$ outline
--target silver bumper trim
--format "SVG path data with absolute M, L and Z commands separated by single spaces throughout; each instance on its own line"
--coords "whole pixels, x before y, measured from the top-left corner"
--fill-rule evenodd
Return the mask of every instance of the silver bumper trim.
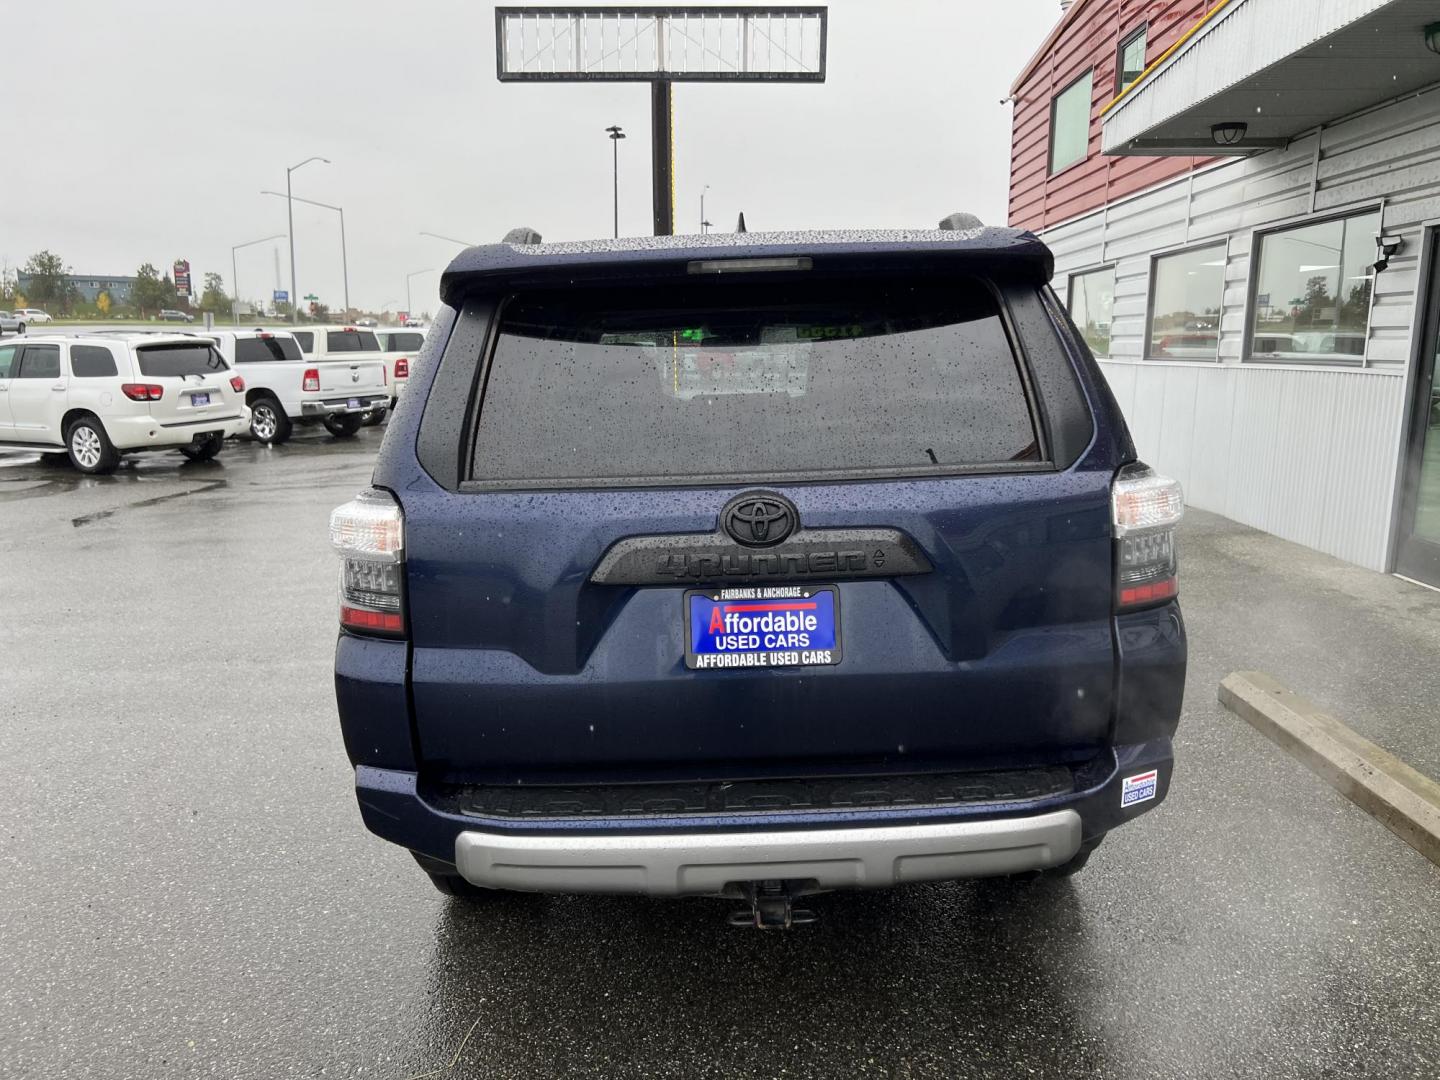
M 1078 852 L 1082 837 L 1081 818 L 1071 809 L 1028 817 L 896 826 L 729 833 L 531 835 L 468 830 L 455 839 L 455 863 L 462 876 L 477 886 L 523 891 L 618 893 L 661 895 L 721 895 L 733 883 L 775 879 L 807 881 L 812 889 L 878 888 L 913 882 L 1002 875 L 1059 865 Z
M 388 407 L 389 399 L 388 395 L 368 393 L 357 398 L 361 404 L 357 407 L 349 407 L 348 399 L 321 402 L 313 401 L 304 401 L 301 405 L 302 416 L 322 416 L 326 415 L 362 412 L 379 405 L 384 405 Z

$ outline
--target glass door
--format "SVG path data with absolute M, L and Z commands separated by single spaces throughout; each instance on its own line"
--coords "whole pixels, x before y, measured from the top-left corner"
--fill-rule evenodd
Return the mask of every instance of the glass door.
M 1440 347 L 1440 253 L 1440 230 L 1430 229 L 1427 235 L 1429 273 L 1424 299 L 1422 348 L 1412 392 L 1409 436 L 1401 504 L 1400 533 L 1395 569 L 1398 573 L 1440 587 L 1440 363 L 1436 363 Z

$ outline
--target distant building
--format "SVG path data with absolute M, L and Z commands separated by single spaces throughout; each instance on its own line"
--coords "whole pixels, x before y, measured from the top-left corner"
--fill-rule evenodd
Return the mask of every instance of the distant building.
M 72 274 L 66 276 L 81 303 L 94 303 L 101 292 L 109 293 L 112 304 L 121 304 L 128 303 L 131 291 L 136 281 L 134 276 L 111 276 Z M 17 274 L 17 287 L 20 293 L 28 297 L 33 276 L 22 271 Z
M 1184 483 L 1187 502 L 1352 562 L 1440 584 L 1440 150 L 1440 7 L 1432 0 L 1350 0 L 1325 4 L 1270 0 L 1074 0 L 1015 81 L 1009 221 L 1037 232 L 1055 253 L 1055 284 L 1124 409 L 1141 457 Z

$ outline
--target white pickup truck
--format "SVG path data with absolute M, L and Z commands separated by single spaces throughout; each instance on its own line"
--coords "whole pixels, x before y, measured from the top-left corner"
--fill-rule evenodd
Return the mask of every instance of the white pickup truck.
M 425 328 L 405 328 L 383 327 L 374 330 L 387 364 L 391 390 L 391 409 L 398 407 L 400 397 L 407 383 L 410 369 L 424 344 Z
M 347 354 L 364 353 L 366 360 L 375 359 L 385 364 L 387 391 L 392 380 L 390 376 L 390 361 L 384 356 L 376 332 L 354 325 L 332 325 L 295 329 L 293 333 L 302 352 L 310 359 L 333 359 Z M 391 395 L 387 393 L 386 401 L 377 406 L 366 407 L 361 422 L 367 426 L 380 423 L 385 417 Z
M 330 334 L 356 332 L 342 328 L 309 328 L 292 332 L 280 330 L 213 330 L 204 335 L 214 340 L 223 357 L 245 378 L 247 403 L 251 408 L 250 433 L 258 442 L 274 445 L 287 441 L 295 424 L 319 421 L 338 439 L 355 435 L 367 410 L 386 407 L 390 399 L 385 362 L 378 356 L 378 342 L 372 348 L 328 347 Z M 308 339 L 313 353 L 307 357 L 299 345 Z

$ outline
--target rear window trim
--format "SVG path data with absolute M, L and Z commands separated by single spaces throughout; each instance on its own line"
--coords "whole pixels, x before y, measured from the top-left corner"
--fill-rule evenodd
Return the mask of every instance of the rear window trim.
M 490 480 L 471 477 L 483 406 L 494 357 L 500 338 L 499 329 L 507 307 L 521 295 L 513 290 L 491 300 L 481 362 L 477 367 L 473 395 L 464 412 L 465 429 L 457 488 L 460 493 L 507 493 L 649 489 L 681 490 L 792 484 L 866 482 L 1027 473 L 1050 473 L 1058 471 L 1051 452 L 1047 416 L 1034 384 L 1029 357 L 1004 291 L 989 276 L 963 275 L 985 287 L 995 301 L 1002 329 L 1009 344 L 1035 438 L 1036 460 L 883 468 L 857 468 L 745 474 L 710 474 L 679 477 L 636 476 Z M 478 298 L 468 297 L 463 307 L 469 308 Z

